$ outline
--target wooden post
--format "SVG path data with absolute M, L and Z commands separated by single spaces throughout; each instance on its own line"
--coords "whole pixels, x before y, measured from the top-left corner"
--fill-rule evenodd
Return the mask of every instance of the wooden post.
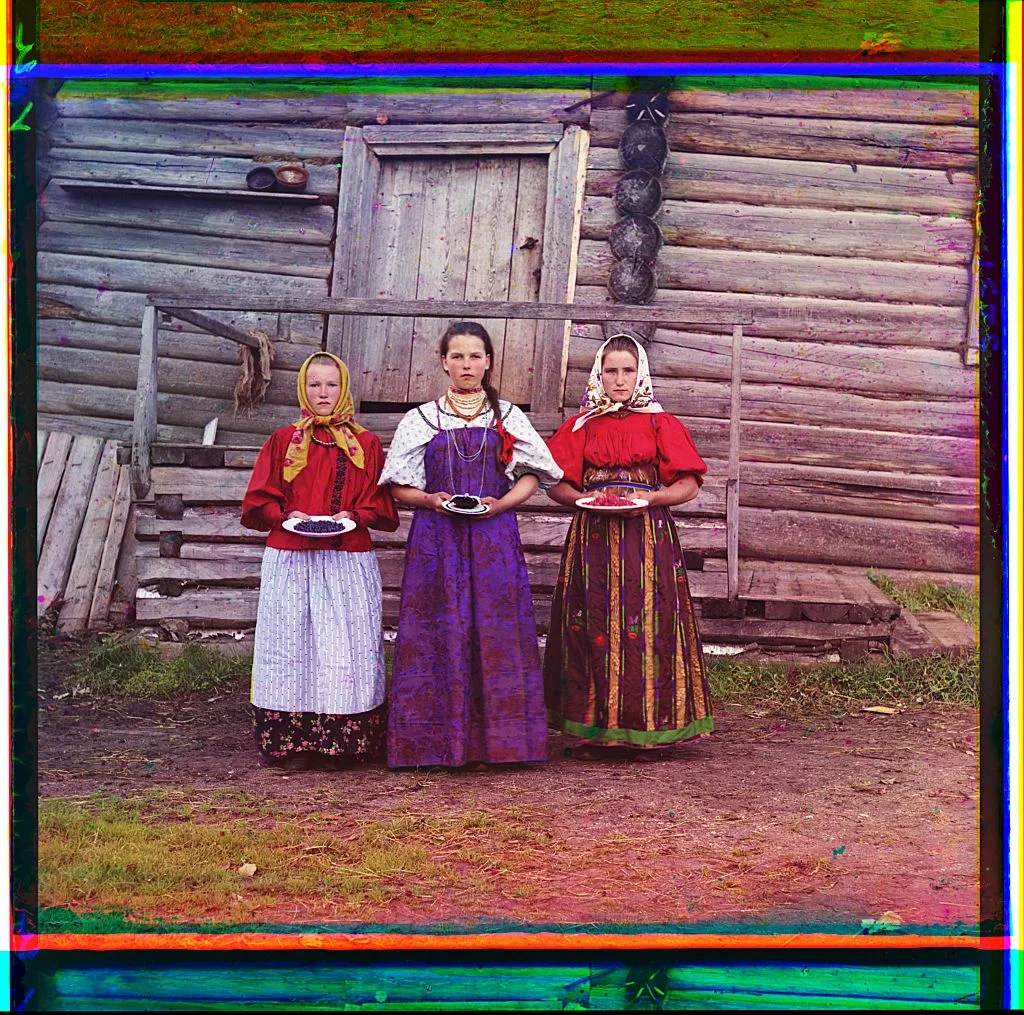
M 143 317 L 132 441 L 131 477 L 133 494 L 137 500 L 143 499 L 149 491 L 151 470 L 150 448 L 157 436 L 157 391 L 158 327 L 156 307 L 146 306 Z
M 726 544 L 729 600 L 735 600 L 738 595 L 738 539 L 739 509 L 739 479 L 741 400 L 742 346 L 743 327 L 735 324 L 733 331 L 731 378 L 730 433 L 728 475 L 726 490 Z

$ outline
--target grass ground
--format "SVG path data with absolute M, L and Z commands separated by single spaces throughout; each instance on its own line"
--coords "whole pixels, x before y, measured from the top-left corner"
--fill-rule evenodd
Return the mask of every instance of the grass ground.
M 861 3 L 826 4 L 818 0 L 762 0 L 752 3 L 733 0 L 691 0 L 614 3 L 609 0 L 429 0 L 377 3 L 255 3 L 244 0 L 216 3 L 190 2 L 111 4 L 96 0 L 39 0 L 40 59 L 46 63 L 162 61 L 198 62 L 365 59 L 409 58 L 425 62 L 453 56 L 468 58 L 505 54 L 523 59 L 566 61 L 600 55 L 628 58 L 631 54 L 677 57 L 726 52 L 743 59 L 774 53 L 830 52 L 840 59 L 876 55 L 951 52 L 974 55 L 978 46 L 978 0 L 907 0 L 899 5 L 873 0 Z

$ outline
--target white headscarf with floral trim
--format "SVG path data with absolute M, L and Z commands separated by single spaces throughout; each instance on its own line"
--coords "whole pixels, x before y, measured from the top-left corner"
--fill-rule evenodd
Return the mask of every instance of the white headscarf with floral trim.
M 642 413 L 659 413 L 664 411 L 660 404 L 655 400 L 647 356 L 643 347 L 631 334 L 621 333 L 612 336 L 601 345 L 597 352 L 585 393 L 580 406 L 582 414 L 574 423 L 573 432 L 577 431 L 591 418 L 624 409 Z M 605 349 L 611 340 L 618 337 L 627 337 L 635 344 L 638 364 L 636 386 L 628 402 L 615 402 L 606 393 L 601 376 Z

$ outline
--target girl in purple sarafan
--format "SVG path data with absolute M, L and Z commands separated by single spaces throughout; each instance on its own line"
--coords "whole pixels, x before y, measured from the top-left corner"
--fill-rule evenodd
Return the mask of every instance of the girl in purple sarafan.
M 397 427 L 380 481 L 391 484 L 395 500 L 416 510 L 407 545 L 388 724 L 388 765 L 394 767 L 546 761 L 546 720 L 533 603 L 514 510 L 539 488 L 554 485 L 563 475 L 540 437 L 521 410 L 499 398 L 489 382 L 494 350 L 488 332 L 480 324 L 459 321 L 446 331 L 440 343 L 441 364 L 451 382 L 446 396 L 408 412 Z M 447 505 L 455 496 L 459 506 L 477 503 L 476 514 L 454 514 Z
M 260 451 L 242 506 L 242 525 L 269 533 L 263 559 L 254 651 L 252 698 L 257 746 L 265 762 L 292 770 L 309 768 L 314 761 L 327 768 L 339 768 L 350 758 L 381 753 L 386 729 L 381 580 L 368 529 L 394 531 L 398 526 L 397 512 L 387 489 L 377 486 L 384 455 L 379 439 L 356 422 L 346 365 L 330 353 L 316 353 L 304 362 L 298 376 L 299 420 L 274 432 Z M 322 539 L 283 527 L 292 518 L 303 522 L 315 515 L 356 523 L 354 530 Z

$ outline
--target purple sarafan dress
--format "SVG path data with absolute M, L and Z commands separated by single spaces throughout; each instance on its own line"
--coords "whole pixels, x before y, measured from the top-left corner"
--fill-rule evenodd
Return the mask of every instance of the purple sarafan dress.
M 440 765 L 455 767 L 471 762 L 525 762 L 546 760 L 546 718 L 533 603 L 515 513 L 510 511 L 489 519 L 441 515 L 428 509 L 417 509 L 408 540 L 390 702 L 387 763 L 392 767 Z M 491 426 L 438 430 L 426 446 L 424 458 L 426 489 L 501 498 L 512 485 L 499 460 L 500 438 Z

